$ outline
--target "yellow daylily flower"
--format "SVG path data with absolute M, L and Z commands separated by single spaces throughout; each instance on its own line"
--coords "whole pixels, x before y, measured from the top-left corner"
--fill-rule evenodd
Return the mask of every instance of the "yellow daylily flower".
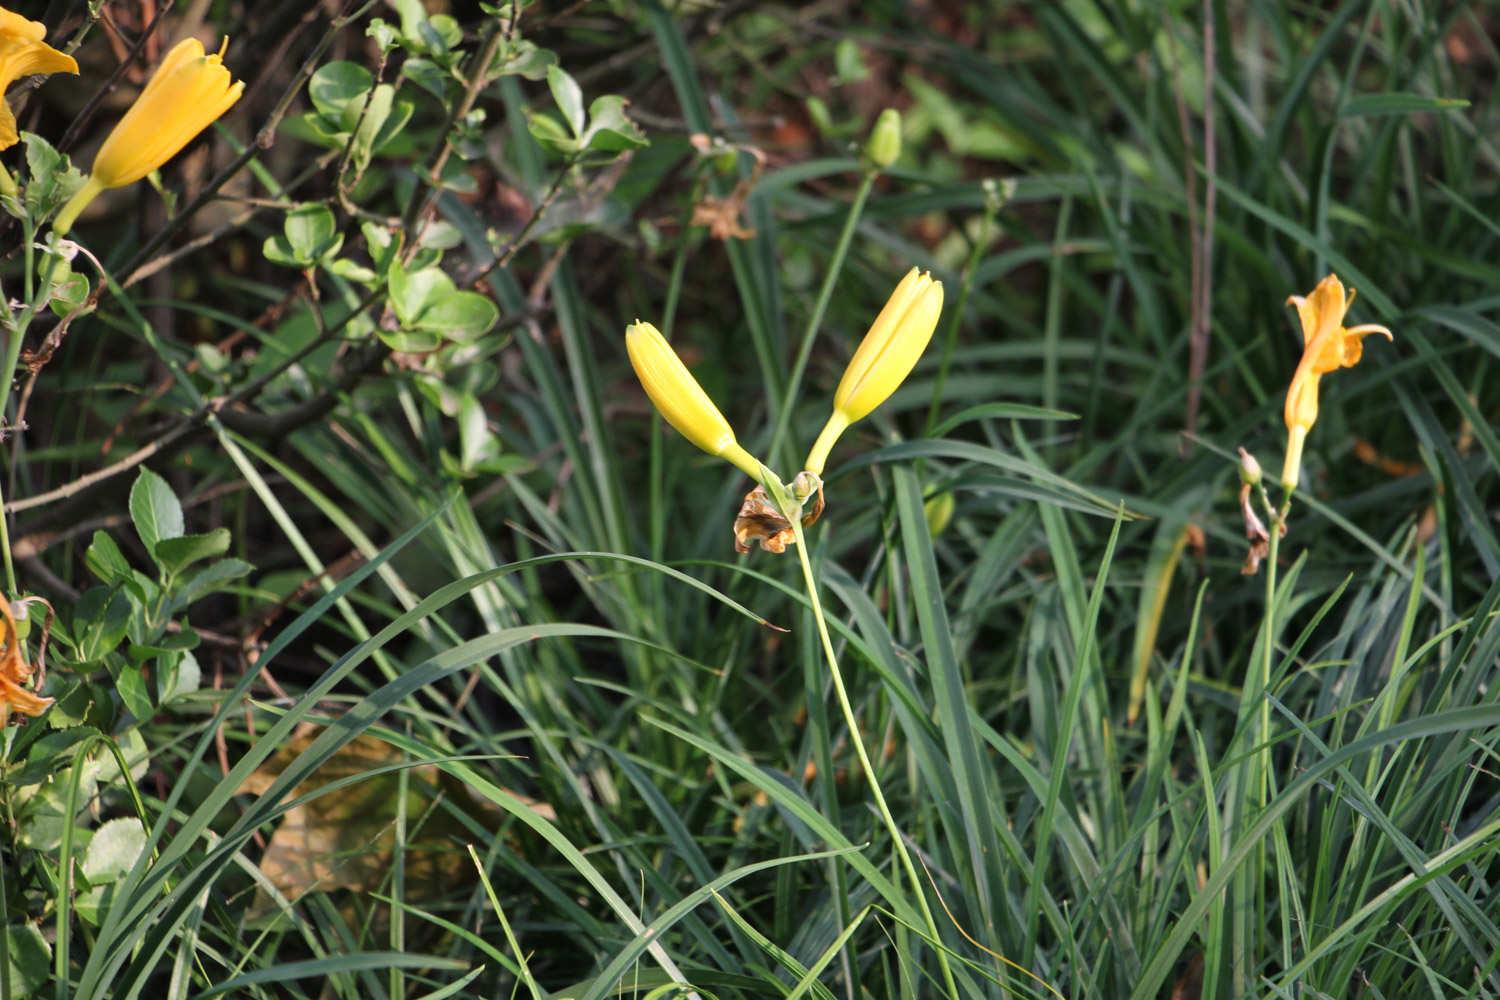
M 1362 357 L 1362 337 L 1377 332 L 1393 340 L 1392 332 L 1378 324 L 1365 324 L 1345 329 L 1343 320 L 1355 297 L 1355 289 L 1347 291 L 1335 274 L 1328 274 L 1307 297 L 1292 295 L 1286 303 L 1296 306 L 1304 333 L 1304 352 L 1287 391 L 1284 415 L 1289 434 L 1282 480 L 1283 488 L 1291 492 L 1298 485 L 1302 451 L 1307 434 L 1318 417 L 1318 392 L 1321 376 L 1342 367 L 1353 367 Z
M 762 478 L 762 465 L 738 444 L 733 429 L 656 327 L 649 323 L 637 321 L 626 329 L 626 345 L 631 363 L 641 384 L 654 405 L 666 421 L 697 447 L 715 456 L 724 458 L 758 481 Z
M 8 149 L 19 141 L 16 119 L 9 106 L 3 99 L 3 94 L 15 80 L 26 76 L 64 72 L 76 74 L 78 70 L 76 60 L 44 43 L 45 26 L 6 9 L 0 6 L 0 150 Z
M 943 304 L 942 283 L 913 267 L 900 282 L 875 320 L 849 363 L 835 393 L 834 410 L 808 456 L 804 468 L 821 476 L 829 451 L 847 426 L 866 416 L 889 398 L 910 373 L 933 335 Z
M 235 81 L 221 62 L 228 39 L 218 52 L 207 56 L 200 41 L 189 37 L 172 47 L 136 100 L 113 129 L 96 155 L 91 173 L 85 183 L 61 211 L 53 227 L 60 234 L 66 233 L 79 213 L 101 191 L 133 183 L 164 164 L 234 104 L 243 93 L 244 81 Z

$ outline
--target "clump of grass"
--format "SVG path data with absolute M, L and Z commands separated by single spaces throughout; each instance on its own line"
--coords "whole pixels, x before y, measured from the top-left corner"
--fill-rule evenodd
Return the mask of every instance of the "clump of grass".
M 28 350 L 61 327 L 5 443 L 16 583 L 58 606 L 45 717 L 5 730 L 2 996 L 444 996 L 993 997 L 1486 996 L 1498 993 L 1496 750 L 1500 548 L 1489 509 L 1500 458 L 1493 383 L 1496 181 L 1493 27 L 1479 10 L 1151 8 L 1089 2 L 931 13 L 591 5 L 435 15 L 352 6 L 336 14 L 217 8 L 246 97 L 152 192 L 79 218 L 70 236 L 99 257 L 82 297 L 37 318 Z M 842 368 L 891 283 L 915 263 L 950 290 L 936 345 L 884 407 L 847 432 L 823 472 L 829 507 L 789 559 L 732 552 L 744 476 L 665 435 L 634 388 L 618 328 L 633 315 L 658 322 L 755 455 L 785 469 L 816 439 Z M 1272 534 L 1261 579 L 1243 578 L 1237 446 L 1280 468 L 1283 396 L 1304 346 L 1287 298 L 1332 270 L 1360 290 L 1359 315 L 1398 334 L 1324 387 L 1286 537 Z M 363 788 L 390 789 L 369 883 L 276 885 L 258 865 L 289 815 Z M 181 538 L 229 530 L 221 588 L 195 593 L 156 550 L 174 503 Z M 97 130 L 93 109 L 51 100 L 60 76 L 32 95 L 22 126 L 63 146 Z M 877 175 L 852 149 L 886 104 L 903 109 L 903 152 Z M 75 21 L 83 79 L 102 92 L 93 22 Z M 0 279 L 19 288 L 41 228 L 24 235 Z M 384 763 L 339 771 L 361 737 L 392 748 Z M 6 164 L 27 191 L 47 157 L 36 143 Z M 313 734 L 272 776 L 262 766 L 306 726 Z

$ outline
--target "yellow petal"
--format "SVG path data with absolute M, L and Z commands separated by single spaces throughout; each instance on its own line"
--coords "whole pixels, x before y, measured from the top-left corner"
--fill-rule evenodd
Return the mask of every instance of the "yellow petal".
M 1378 333 L 1393 341 L 1393 335 L 1390 330 L 1383 326 L 1375 324 L 1365 324 L 1342 330 L 1340 339 L 1342 347 L 1341 363 L 1343 367 L 1353 367 L 1362 357 L 1362 338 L 1372 333 Z
M 1289 429 L 1300 427 L 1305 430 L 1311 428 L 1318 416 L 1318 393 L 1321 374 L 1304 361 L 1299 367 L 1292 380 L 1287 393 L 1284 410 L 1285 423 Z
M 9 42 L 39 42 L 45 37 L 45 25 L 0 7 L 0 45 Z
M 243 92 L 243 81 L 234 81 L 219 53 L 205 55 L 201 43 L 189 37 L 172 48 L 132 106 L 108 136 L 95 159 L 92 174 L 104 188 L 118 187 L 134 182 L 165 163 L 237 101 Z
M 19 141 L 16 120 L 7 102 L 0 98 L 0 150 L 8 149 Z
M 1306 298 L 1294 295 L 1288 298 L 1287 303 L 1296 306 L 1303 330 L 1304 344 L 1310 344 L 1320 335 L 1341 326 L 1348 303 L 1353 297 L 1346 297 L 1343 285 L 1335 274 L 1328 274 Z
M 0 96 L 17 79 L 28 76 L 60 72 L 77 73 L 77 65 L 74 59 L 44 43 L 45 26 L 0 8 Z M 0 151 L 18 143 L 19 137 L 13 110 L 0 98 Z

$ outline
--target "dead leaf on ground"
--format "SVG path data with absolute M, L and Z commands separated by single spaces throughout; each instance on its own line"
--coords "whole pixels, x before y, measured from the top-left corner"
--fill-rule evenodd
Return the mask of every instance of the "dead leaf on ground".
M 293 806 L 283 817 L 260 860 L 261 871 L 282 895 L 293 902 L 311 890 L 380 891 L 387 881 L 393 860 L 401 772 L 389 769 Z M 418 901 L 441 899 L 456 886 L 470 884 L 475 874 L 463 845 L 473 840 L 473 834 L 448 810 L 451 804 L 493 828 L 504 818 L 500 808 L 472 796 L 460 782 L 431 764 L 416 764 L 406 768 L 408 838 L 404 859 L 407 898 Z M 290 798 L 297 798 L 337 781 L 401 764 L 402 751 L 367 733 L 355 738 L 291 791 Z M 239 791 L 261 795 L 322 730 L 305 724 L 291 740 L 245 780 Z M 269 915 L 276 907 L 264 893 L 259 893 L 250 915 L 253 920 Z M 551 821 L 557 817 L 549 805 L 517 796 L 539 815 Z

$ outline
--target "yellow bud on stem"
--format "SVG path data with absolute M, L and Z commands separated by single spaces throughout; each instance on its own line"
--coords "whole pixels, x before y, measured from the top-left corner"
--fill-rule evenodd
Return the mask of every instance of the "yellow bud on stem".
M 91 173 L 82 188 L 65 204 L 53 226 L 56 233 L 65 234 L 84 207 L 104 190 L 130 184 L 160 167 L 230 108 L 245 89 L 243 81 L 234 81 L 222 62 L 223 50 L 208 56 L 199 40 L 191 38 L 182 40 L 170 50 L 138 97 L 108 136 L 96 156 Z
M 724 458 L 758 481 L 762 479 L 762 465 L 738 444 L 733 429 L 656 327 L 649 323 L 637 321 L 626 328 L 626 345 L 631 363 L 641 384 L 654 405 L 666 421 L 697 447 L 715 456 Z
M 889 398 L 912 371 L 933 335 L 943 304 L 942 283 L 914 267 L 903 278 L 872 325 L 849 363 L 835 393 L 834 410 L 808 456 L 804 468 L 821 476 L 829 452 L 838 438 L 849 425 L 865 417 Z

